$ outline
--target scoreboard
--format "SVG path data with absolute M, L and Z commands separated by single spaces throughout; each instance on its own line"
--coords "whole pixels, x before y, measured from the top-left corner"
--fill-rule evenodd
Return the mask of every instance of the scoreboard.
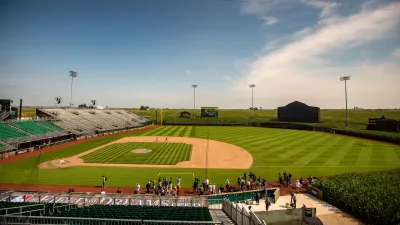
M 218 107 L 201 107 L 201 117 L 214 117 L 218 118 Z

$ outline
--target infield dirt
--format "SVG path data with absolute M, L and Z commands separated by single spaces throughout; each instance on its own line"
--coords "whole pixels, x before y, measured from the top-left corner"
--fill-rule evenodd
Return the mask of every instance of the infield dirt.
M 126 137 L 118 140 L 90 150 L 73 156 L 66 159 L 69 162 L 65 164 L 58 164 L 58 160 L 50 162 L 44 162 L 38 165 L 39 168 L 48 169 L 52 169 L 76 166 L 114 167 L 148 167 L 179 168 L 200 168 L 229 169 L 246 169 L 250 168 L 253 162 L 253 159 L 250 153 L 244 149 L 228 143 L 211 140 L 197 138 L 179 137 L 168 137 L 168 143 L 186 143 L 192 145 L 192 149 L 191 160 L 180 162 L 174 165 L 160 165 L 138 164 L 114 164 L 92 163 L 85 163 L 80 157 L 110 145 L 118 143 L 135 142 L 155 142 L 156 137 L 152 136 L 137 136 L 135 137 Z M 166 137 L 159 136 L 159 140 L 165 140 Z M 207 150 L 207 145 L 208 147 L 208 153 Z

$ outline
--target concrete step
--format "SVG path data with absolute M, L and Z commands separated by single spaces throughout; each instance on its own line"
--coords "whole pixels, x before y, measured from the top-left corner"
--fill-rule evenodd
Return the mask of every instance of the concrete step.
M 224 224 L 234 224 L 234 222 L 229 218 L 227 216 L 222 210 L 215 209 L 211 209 L 209 210 L 212 217 L 214 221 L 220 221 Z

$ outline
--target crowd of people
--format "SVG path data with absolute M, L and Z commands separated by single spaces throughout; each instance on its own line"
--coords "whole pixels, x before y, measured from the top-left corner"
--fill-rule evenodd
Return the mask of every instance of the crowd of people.
M 199 195 L 221 194 L 224 193 L 245 191 L 258 190 L 262 189 L 266 190 L 267 186 L 267 181 L 261 176 L 257 176 L 250 171 L 248 175 L 245 171 L 243 176 L 239 176 L 237 179 L 236 185 L 232 185 L 229 179 L 226 179 L 224 184 L 218 186 L 214 183 L 211 183 L 209 179 L 205 178 L 202 182 L 197 178 L 194 179 L 193 184 L 193 190 L 194 194 Z M 157 181 L 151 179 L 145 186 L 144 193 L 165 196 L 179 196 L 181 191 L 181 178 L 177 177 L 176 179 L 164 177 L 165 178 L 159 177 Z M 292 173 L 284 171 L 283 174 L 278 173 L 278 180 L 281 187 L 286 187 L 292 185 Z M 300 191 L 307 179 L 307 184 L 312 184 L 317 178 L 310 176 L 306 179 L 302 177 L 298 180 L 296 180 L 295 185 Z M 102 188 L 100 192 L 101 194 L 105 194 L 105 188 L 108 177 L 102 176 Z M 133 192 L 135 194 L 143 193 L 143 189 L 141 189 L 141 186 L 138 182 Z M 121 188 L 118 188 L 116 194 L 122 194 Z M 71 193 L 75 191 L 72 187 L 68 192 Z

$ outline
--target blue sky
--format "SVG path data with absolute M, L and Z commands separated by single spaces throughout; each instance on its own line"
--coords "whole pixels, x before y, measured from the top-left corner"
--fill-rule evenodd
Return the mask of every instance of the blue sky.
M 257 107 L 274 108 L 296 100 L 325 108 L 344 108 L 343 84 L 338 77 L 351 74 L 352 79 L 349 83 L 349 105 L 368 108 L 385 107 L 399 107 L 400 59 L 400 17 L 394 12 L 400 10 L 400 3 L 393 1 L 369 1 L 349 0 L 345 1 L 291 0 L 175 0 L 97 1 L 0 0 L 0 96 L 15 99 L 24 99 L 24 104 L 35 106 L 52 106 L 54 97 L 61 96 L 65 105 L 69 104 L 70 94 L 70 83 L 69 70 L 79 71 L 74 83 L 74 104 L 89 103 L 91 99 L 96 99 L 99 105 L 114 107 L 138 107 L 145 104 L 152 107 L 189 108 L 193 106 L 193 91 L 190 84 L 198 84 L 196 98 L 197 106 L 218 106 L 222 108 L 248 108 L 251 102 L 251 92 L 247 85 L 256 83 L 254 102 Z

